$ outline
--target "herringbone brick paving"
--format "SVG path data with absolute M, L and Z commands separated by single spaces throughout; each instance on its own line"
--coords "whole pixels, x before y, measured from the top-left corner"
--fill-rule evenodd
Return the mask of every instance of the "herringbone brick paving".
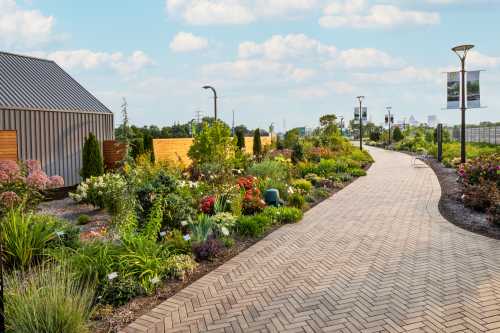
M 359 179 L 337 194 L 306 213 L 304 220 L 298 224 L 284 226 L 239 255 L 178 293 L 126 328 L 122 332 L 350 332 L 500 332 L 500 242 L 459 229 L 442 218 L 437 207 L 441 188 L 431 169 L 411 167 L 409 155 L 369 148 L 376 161 L 365 177 Z

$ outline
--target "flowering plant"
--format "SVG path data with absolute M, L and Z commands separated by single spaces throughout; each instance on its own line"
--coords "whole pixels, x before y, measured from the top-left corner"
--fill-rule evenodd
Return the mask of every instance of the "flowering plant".
M 252 188 L 254 189 L 247 190 L 244 195 L 243 200 L 243 204 L 242 206 L 244 214 L 250 215 L 260 211 L 265 208 L 265 203 L 262 199 L 260 190 L 257 188 Z
M 18 163 L 14 161 L 0 161 L 0 209 L 3 208 L 13 207 L 24 202 L 25 206 L 33 206 L 37 204 L 42 197 L 42 191 L 63 186 L 64 182 L 63 178 L 59 176 L 54 176 L 48 177 L 41 167 L 40 162 L 32 159 L 27 161 Z
M 213 214 L 214 210 L 215 201 L 215 197 L 213 196 L 205 196 L 201 201 L 199 207 L 200 211 L 204 213 L 205 214 Z
M 250 190 L 256 187 L 257 179 L 257 178 L 252 176 L 249 176 L 245 177 L 240 177 L 237 182 L 240 189 L 249 190 Z
M 70 197 L 75 201 L 79 203 L 87 203 L 100 208 L 105 208 L 113 215 L 117 214 L 120 207 L 120 203 L 123 199 L 126 187 L 126 180 L 119 174 L 108 173 L 101 176 L 88 178 L 78 186 L 76 192 L 70 193 Z

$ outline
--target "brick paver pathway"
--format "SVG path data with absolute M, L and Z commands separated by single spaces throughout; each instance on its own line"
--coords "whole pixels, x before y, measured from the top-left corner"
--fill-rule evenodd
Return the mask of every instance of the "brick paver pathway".
M 403 154 L 370 148 L 376 162 L 365 177 L 359 179 L 345 189 L 308 212 L 299 224 L 284 226 L 236 257 L 183 290 L 129 326 L 123 332 L 457 332 L 478 332 L 500 330 L 500 242 L 461 230 L 440 217 L 437 206 L 440 195 L 439 183 L 430 168 L 411 168 L 409 156 Z

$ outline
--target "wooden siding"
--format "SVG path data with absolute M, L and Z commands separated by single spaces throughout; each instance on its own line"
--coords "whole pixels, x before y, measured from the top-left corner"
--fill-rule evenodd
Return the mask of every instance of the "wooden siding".
M 59 175 L 63 177 L 66 185 L 71 186 L 80 182 L 79 172 L 81 168 L 81 154 L 84 141 L 90 132 L 94 133 L 99 141 L 110 140 L 114 138 L 113 113 L 98 113 L 47 111 L 0 109 L 0 130 L 16 130 L 18 138 L 18 158 L 22 160 L 34 159 L 40 161 L 43 169 L 48 175 Z
M 122 161 L 126 152 L 126 145 L 115 140 L 105 140 L 103 143 L 103 156 L 105 168 L 107 170 L 113 170 L 117 168 L 118 162 Z
M 166 161 L 185 165 L 189 165 L 191 161 L 188 156 L 188 152 L 193 141 L 193 138 L 174 138 L 170 139 L 153 139 L 153 150 L 156 162 L 164 162 Z M 253 137 L 245 137 L 245 149 L 246 153 L 251 154 L 253 153 Z M 271 136 L 261 137 L 262 146 L 271 145 Z
M 0 131 L 0 160 L 9 160 L 18 161 L 17 135 L 16 130 L 8 130 Z

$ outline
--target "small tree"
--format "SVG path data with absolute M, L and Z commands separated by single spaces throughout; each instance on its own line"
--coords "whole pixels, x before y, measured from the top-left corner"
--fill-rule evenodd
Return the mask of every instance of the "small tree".
M 195 164 L 213 163 L 226 164 L 234 157 L 235 147 L 233 138 L 231 136 L 230 129 L 227 125 L 220 121 L 216 121 L 210 126 L 206 123 L 204 123 L 201 131 L 197 132 L 194 138 L 193 143 L 190 148 L 188 154 Z
M 380 135 L 381 137 L 380 131 L 376 130 L 375 130 L 371 132 L 370 131 L 370 136 L 369 136 L 371 141 L 378 142 L 380 139 Z
M 259 157 L 261 156 L 262 152 L 262 146 L 260 133 L 260 129 L 256 129 L 254 132 L 253 143 L 253 152 L 254 156 Z
M 237 128 L 235 132 L 237 141 L 236 143 L 239 150 L 242 151 L 245 149 L 245 139 L 243 130 L 239 128 Z
M 393 137 L 394 141 L 399 142 L 397 141 L 401 141 L 404 137 L 399 127 L 395 127 L 393 133 Z
M 86 139 L 83 147 L 82 158 L 82 168 L 80 172 L 80 175 L 84 180 L 93 176 L 101 176 L 104 172 L 103 160 L 101 154 L 99 142 L 97 140 L 96 136 L 91 132 Z

